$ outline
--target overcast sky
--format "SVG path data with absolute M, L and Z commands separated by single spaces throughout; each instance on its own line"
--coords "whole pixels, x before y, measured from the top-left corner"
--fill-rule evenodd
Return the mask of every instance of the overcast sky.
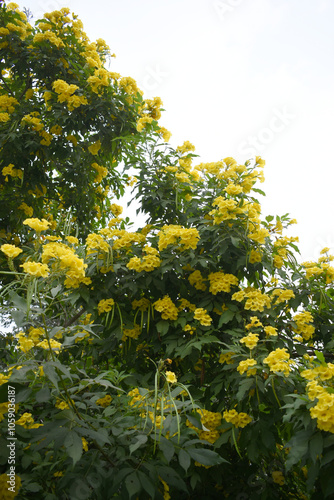
M 334 228 L 332 223 L 334 206 L 333 185 L 333 170 L 334 62 L 334 1 L 328 0 L 98 0 L 45 0 L 23 0 L 17 2 L 20 6 L 29 8 L 36 17 L 65 6 L 78 14 L 90 39 L 104 38 L 117 57 L 113 61 L 111 70 L 135 78 L 146 97 L 161 96 L 166 110 L 159 122 L 173 133 L 171 143 L 176 146 L 189 139 L 196 147 L 196 152 L 201 155 L 201 161 L 217 161 L 227 156 L 233 156 L 240 164 L 258 153 L 266 160 L 265 174 L 266 182 L 260 186 L 267 194 L 262 203 L 264 215 L 288 213 L 299 222 L 291 234 L 299 236 L 302 260 L 317 259 L 319 251 L 327 245 L 334 253 Z

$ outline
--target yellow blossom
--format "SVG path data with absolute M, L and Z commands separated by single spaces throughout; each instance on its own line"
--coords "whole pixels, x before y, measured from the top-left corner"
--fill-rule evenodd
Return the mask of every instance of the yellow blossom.
M 1 246 L 0 249 L 6 256 L 10 258 L 14 258 L 18 256 L 21 252 L 22 254 L 22 249 L 10 244 L 5 244 Z

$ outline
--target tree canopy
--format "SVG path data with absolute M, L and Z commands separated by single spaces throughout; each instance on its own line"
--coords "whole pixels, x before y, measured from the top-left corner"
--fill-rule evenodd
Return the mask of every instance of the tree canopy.
M 202 164 L 189 140 L 174 150 L 168 142 L 170 133 L 159 124 L 162 105 L 161 98 L 145 99 L 133 79 L 113 73 L 109 50 L 103 39 L 91 44 L 79 19 L 66 8 L 47 14 L 32 27 L 17 5 L 0 3 L 1 68 L 0 121 L 1 316 L 4 330 L 0 337 L 0 497 L 31 499 L 182 499 L 189 498 L 312 499 L 334 497 L 332 466 L 334 437 L 333 290 L 334 270 L 328 248 L 323 249 L 317 262 L 298 263 L 298 238 L 286 235 L 295 221 L 287 215 L 262 217 L 260 200 L 265 162 L 260 156 L 241 164 L 231 157 Z M 130 189 L 145 222 L 136 231 L 116 199 Z

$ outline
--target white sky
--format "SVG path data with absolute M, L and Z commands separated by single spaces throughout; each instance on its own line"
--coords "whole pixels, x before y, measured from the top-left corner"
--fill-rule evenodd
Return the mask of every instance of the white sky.
M 266 182 L 260 186 L 268 195 L 262 200 L 263 214 L 289 214 L 298 221 L 291 234 L 299 236 L 302 260 L 317 259 L 322 248 L 327 245 L 334 253 L 334 228 L 332 223 L 334 166 L 332 157 L 334 102 L 333 82 L 334 76 L 333 54 L 334 44 L 334 1 L 324 0 L 98 0 L 94 2 L 86 0 L 17 0 L 21 8 L 29 8 L 36 17 L 65 6 L 78 14 L 90 39 L 103 38 L 116 54 L 111 70 L 135 78 L 146 97 L 161 96 L 166 110 L 159 122 L 173 133 L 171 142 L 174 147 L 189 139 L 195 146 L 201 161 L 216 161 L 231 155 L 240 163 L 259 153 L 266 161 L 265 174 Z

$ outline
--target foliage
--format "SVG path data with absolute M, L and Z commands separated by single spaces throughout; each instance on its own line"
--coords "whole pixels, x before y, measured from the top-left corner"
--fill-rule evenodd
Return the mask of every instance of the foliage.
M 1 251 L 3 258 L 2 314 L 11 318 L 10 328 L 1 337 L 0 436 L 0 495 L 6 492 L 5 475 L 9 469 L 7 435 L 15 412 L 15 471 L 19 498 L 75 499 L 112 498 L 132 499 L 193 498 L 303 499 L 332 498 L 334 483 L 331 471 L 334 438 L 333 291 L 334 269 L 326 248 L 317 262 L 296 263 L 297 238 L 282 234 L 295 222 L 286 215 L 261 219 L 258 182 L 262 182 L 264 161 L 258 157 L 242 166 L 232 158 L 194 165 L 194 148 L 188 141 L 175 150 L 160 139 L 168 133 L 159 124 L 161 100 L 144 100 L 131 79 L 128 89 L 120 77 L 111 77 L 102 89 L 89 78 L 104 67 L 87 60 L 95 50 L 102 62 L 105 44 L 90 45 L 76 19 L 69 21 L 67 9 L 48 15 L 32 29 L 14 4 L 2 5 L 1 52 L 7 72 L 3 78 L 0 102 L 5 103 L 2 132 L 1 165 L 14 164 L 7 180 L 3 171 L 1 195 L 11 209 L 3 214 L 8 233 L 2 235 Z M 149 224 L 133 232 L 130 221 L 121 218 L 122 208 L 104 196 L 99 220 L 90 209 L 107 179 L 121 194 L 127 174 L 118 174 L 112 164 L 123 160 L 125 167 L 138 169 L 133 194 Z M 91 180 L 96 174 L 83 166 L 95 161 L 87 146 L 101 142 L 97 160 L 108 173 L 98 183 Z M 40 132 L 61 125 L 63 133 L 40 148 Z M 22 125 L 22 117 L 35 112 L 45 128 L 35 129 Z M 55 80 L 79 87 L 71 94 L 55 91 Z M 31 205 L 34 213 L 17 216 L 20 201 Z M 68 145 L 65 133 L 78 135 L 78 149 Z M 63 199 L 62 215 L 56 222 L 57 196 Z M 31 98 L 17 99 L 29 81 Z M 69 98 L 74 95 L 87 100 L 76 107 Z M 18 104 L 10 111 L 7 100 L 14 95 Z M 44 91 L 52 92 L 46 104 L 42 99 Z M 38 188 L 44 196 L 28 194 Z M 20 138 L 19 148 L 10 134 Z M 81 220 L 78 215 L 78 208 L 84 208 Z M 82 181 L 89 187 L 81 193 Z

